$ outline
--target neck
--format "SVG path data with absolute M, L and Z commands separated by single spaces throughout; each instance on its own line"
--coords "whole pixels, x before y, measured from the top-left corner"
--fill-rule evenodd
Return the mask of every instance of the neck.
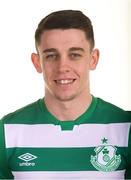
M 47 108 L 49 112 L 55 116 L 55 117 L 61 121 L 68 121 L 72 120 L 71 121 L 76 119 L 86 111 L 90 105 L 92 100 L 92 98 L 91 94 L 88 93 L 82 97 L 73 99 L 74 100 L 66 101 L 61 101 L 53 97 L 49 97 L 45 95 L 45 96 L 44 100 Z

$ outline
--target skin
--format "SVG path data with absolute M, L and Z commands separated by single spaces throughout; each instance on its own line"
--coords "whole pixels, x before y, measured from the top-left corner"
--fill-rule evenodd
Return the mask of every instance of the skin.
M 90 44 L 85 35 L 84 31 L 76 29 L 69 29 L 65 30 L 59 29 L 44 31 L 41 37 L 41 41 L 37 48 L 39 53 L 32 53 L 31 59 L 38 73 L 42 73 L 45 83 L 45 103 L 49 111 L 61 121 L 70 120 L 74 120 L 86 111 L 90 104 L 92 99 L 90 92 L 90 86 L 89 79 L 90 70 L 94 70 L 98 62 L 99 57 L 99 53 L 98 49 L 91 49 Z

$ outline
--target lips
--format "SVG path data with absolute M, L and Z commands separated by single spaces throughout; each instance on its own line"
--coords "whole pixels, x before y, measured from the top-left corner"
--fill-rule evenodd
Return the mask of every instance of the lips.
M 62 85 L 72 84 L 75 80 L 76 79 L 61 79 L 59 80 L 55 80 L 55 83 Z

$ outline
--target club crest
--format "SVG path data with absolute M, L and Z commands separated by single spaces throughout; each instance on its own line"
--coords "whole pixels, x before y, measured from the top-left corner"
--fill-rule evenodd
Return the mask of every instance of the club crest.
M 102 141 L 103 145 L 101 145 L 95 148 L 94 150 L 96 154 L 95 156 L 91 155 L 91 163 L 97 170 L 106 172 L 115 171 L 119 166 L 121 162 L 121 155 L 116 155 L 117 148 L 116 147 L 111 145 L 107 145 L 107 139 L 103 138 L 105 139 L 102 139 Z

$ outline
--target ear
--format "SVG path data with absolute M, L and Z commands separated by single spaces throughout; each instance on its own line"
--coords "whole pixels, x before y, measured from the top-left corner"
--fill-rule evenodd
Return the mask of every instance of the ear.
M 41 63 L 40 62 L 40 58 L 38 54 L 34 53 L 31 54 L 31 59 L 34 66 L 38 73 L 42 73 Z
M 90 70 L 94 70 L 96 67 L 98 63 L 99 57 L 99 50 L 97 49 L 93 49 L 91 53 L 90 67 Z

